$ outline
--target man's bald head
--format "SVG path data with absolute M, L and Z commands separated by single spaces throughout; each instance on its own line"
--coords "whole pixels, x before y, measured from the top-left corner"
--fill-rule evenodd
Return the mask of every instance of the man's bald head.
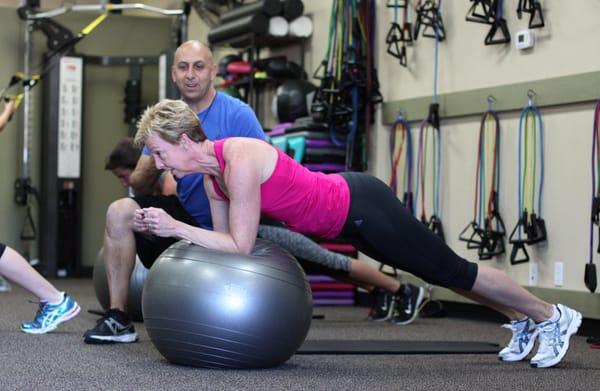
M 208 64 L 214 64 L 212 53 L 209 47 L 205 44 L 197 40 L 188 40 L 180 45 L 176 50 L 174 56 L 174 64 L 184 55 L 193 53 L 199 55 Z

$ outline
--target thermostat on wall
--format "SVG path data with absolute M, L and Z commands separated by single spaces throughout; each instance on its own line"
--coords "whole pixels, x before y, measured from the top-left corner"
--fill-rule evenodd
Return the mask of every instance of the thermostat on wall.
M 532 48 L 534 45 L 534 32 L 530 30 L 523 30 L 516 33 L 516 35 L 515 44 L 517 49 L 525 49 Z

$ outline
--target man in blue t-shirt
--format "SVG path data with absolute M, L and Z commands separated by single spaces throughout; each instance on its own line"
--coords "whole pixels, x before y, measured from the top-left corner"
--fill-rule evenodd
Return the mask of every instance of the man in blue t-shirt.
M 138 339 L 132 323 L 126 312 L 126 306 L 130 278 L 135 262 L 136 253 L 148 269 L 163 251 L 178 239 L 158 237 L 146 233 L 134 232 L 132 225 L 134 210 L 141 208 L 154 207 L 163 209 L 174 218 L 191 225 L 212 228 L 208 199 L 204 191 L 202 175 L 198 174 L 177 178 L 177 195 L 163 196 L 151 195 L 161 173 L 155 166 L 152 158 L 144 151 L 129 179 L 136 196 L 115 201 L 108 208 L 104 240 L 104 258 L 110 295 L 110 307 L 95 327 L 84 334 L 84 342 L 89 343 L 134 342 Z M 212 140 L 228 137 L 252 137 L 265 139 L 265 134 L 253 111 L 247 104 L 215 90 L 213 83 L 216 76 L 216 69 L 210 49 L 199 41 L 189 41 L 182 44 L 175 52 L 172 77 L 184 100 L 197 114 L 208 138 Z

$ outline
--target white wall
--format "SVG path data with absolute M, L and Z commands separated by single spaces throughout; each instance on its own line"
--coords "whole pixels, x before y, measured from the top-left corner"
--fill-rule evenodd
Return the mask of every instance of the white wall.
M 447 38 L 440 46 L 438 93 L 448 93 L 589 72 L 600 70 L 600 53 L 596 33 L 600 11 L 600 2 L 593 0 L 579 0 L 576 7 L 570 2 L 542 1 L 546 26 L 536 30 L 536 45 L 531 51 L 518 51 L 513 44 L 485 46 L 483 42 L 489 28 L 485 25 L 465 22 L 465 17 L 471 1 L 443 1 L 442 12 Z M 588 255 L 588 229 L 591 180 L 590 175 L 591 131 L 593 120 L 593 103 L 542 109 L 546 132 L 546 177 L 542 210 L 548 229 L 548 242 L 529 248 L 531 259 L 539 264 L 538 287 L 554 288 L 554 261 L 564 262 L 564 284 L 561 289 L 584 291 L 583 272 Z M 472 218 L 473 194 L 479 124 L 479 116 L 442 121 L 443 142 L 442 157 L 442 218 L 448 243 L 456 252 L 470 260 L 477 261 L 477 255 L 458 240 L 459 233 Z M 420 37 L 408 51 L 409 69 L 400 66 L 395 58 L 387 54 L 384 40 L 393 17 L 393 10 L 386 8 L 387 1 L 381 0 L 377 2 L 377 61 L 382 93 L 386 102 L 432 95 L 433 87 L 433 68 L 434 40 Z M 501 189 L 500 210 L 508 231 L 516 224 L 517 204 L 516 179 L 518 112 L 502 113 Z M 305 1 L 305 10 L 313 16 L 315 31 L 307 61 L 315 70 L 326 50 L 331 1 Z M 370 154 L 370 171 L 387 182 L 389 178 L 388 126 L 378 122 L 374 129 Z M 486 263 L 506 271 L 522 285 L 528 285 L 528 264 L 511 266 L 507 255 Z M 514 42 L 514 32 L 527 28 L 528 19 L 519 20 L 516 15 L 516 2 L 506 2 L 504 12 Z M 415 16 L 413 11 L 409 17 L 414 22 Z M 482 112 L 488 106 L 482 102 Z M 523 106 L 528 101 L 524 95 Z
M 600 11 L 600 2 L 593 0 L 583 0 L 576 3 L 543 1 L 546 28 L 536 30 L 536 45 L 531 51 L 520 52 L 511 45 L 484 46 L 483 42 L 488 26 L 465 22 L 469 1 L 443 1 L 442 13 L 448 38 L 440 45 L 439 80 L 439 93 L 448 93 L 600 70 L 600 56 L 595 32 Z M 593 103 L 542 109 L 545 126 L 546 177 L 542 210 L 548 229 L 548 242 L 531 248 L 530 257 L 539 264 L 538 287 L 554 287 L 554 261 L 565 262 L 563 289 L 584 291 L 583 274 L 587 253 L 589 230 L 591 129 L 593 121 Z M 479 116 L 442 121 L 443 149 L 442 217 L 449 245 L 462 256 L 475 261 L 476 252 L 466 250 L 464 243 L 457 241 L 460 231 L 472 217 L 473 191 L 476 162 L 475 154 L 479 130 Z M 382 92 L 386 101 L 432 95 L 433 40 L 420 38 L 409 51 L 409 70 L 403 68 L 383 50 L 382 39 L 387 32 L 393 13 L 380 1 L 378 5 L 379 41 L 379 80 L 394 80 L 394 83 L 382 83 Z M 502 114 L 501 191 L 500 210 L 509 231 L 515 226 L 517 211 L 517 151 L 518 112 Z M 378 126 L 376 144 L 370 156 L 374 163 L 374 173 L 383 178 L 388 178 L 387 126 Z M 490 263 L 505 270 L 521 284 L 528 285 L 528 265 L 511 266 L 507 255 Z M 506 2 L 504 12 L 512 34 L 527 27 L 526 19 L 518 20 L 515 13 L 516 2 Z M 523 106 L 528 101 L 524 95 Z
M 447 39 L 440 47 L 439 94 L 600 70 L 600 56 L 594 32 L 600 12 L 600 2 L 593 0 L 582 0 L 575 7 L 569 2 L 542 1 L 547 26 L 536 32 L 536 46 L 530 51 L 522 52 L 509 45 L 484 46 L 483 41 L 489 27 L 464 21 L 470 1 L 443 1 L 442 13 L 446 27 Z M 591 131 L 593 120 L 593 103 L 542 110 L 545 126 L 546 177 L 542 210 L 548 230 L 548 242 L 531 248 L 530 257 L 539 264 L 538 287 L 554 287 L 554 261 L 565 262 L 563 289 L 584 291 L 583 270 L 587 258 L 589 213 L 591 180 L 590 174 Z M 479 125 L 478 116 L 442 122 L 443 140 L 443 193 L 442 216 L 449 245 L 461 255 L 471 260 L 476 260 L 476 254 L 457 239 L 460 231 L 472 217 L 473 185 L 476 166 L 475 156 Z M 379 54 L 380 80 L 393 80 L 397 82 L 382 84 L 385 101 L 432 95 L 433 40 L 419 38 L 415 46 L 409 49 L 409 70 L 402 68 L 382 49 Z M 516 177 L 518 113 L 502 114 L 501 191 L 500 209 L 509 231 L 516 223 L 517 206 Z M 388 130 L 380 126 L 377 133 L 382 142 L 377 143 L 375 173 L 384 179 L 389 176 L 386 138 Z M 528 265 L 511 266 L 506 256 L 492 261 L 493 265 L 505 270 L 521 284 L 528 285 Z M 504 11 L 511 33 L 526 28 L 527 20 L 517 20 L 514 3 L 506 2 Z M 385 37 L 393 12 L 385 8 L 385 2 L 379 2 L 379 37 Z M 524 95 L 523 106 L 528 101 Z
M 579 0 L 576 6 L 570 2 L 541 0 L 547 25 L 541 29 L 535 29 L 536 45 L 531 51 L 521 52 L 514 48 L 514 44 L 484 46 L 483 42 L 489 28 L 483 24 L 465 22 L 465 17 L 471 1 L 443 1 L 442 13 L 446 28 L 447 40 L 440 47 L 440 66 L 439 85 L 440 93 L 467 90 L 489 86 L 501 85 L 598 70 L 600 57 L 596 35 L 600 10 L 600 2 L 593 0 Z M 380 79 L 387 75 L 393 75 L 398 84 L 386 84 L 383 93 L 386 100 L 395 100 L 432 94 L 433 39 L 419 39 L 414 47 L 408 50 L 409 58 L 409 72 L 400 67 L 383 49 L 379 51 Z M 527 27 L 528 19 L 518 20 L 516 14 L 516 1 L 505 2 L 505 17 L 512 34 Z M 393 18 L 393 11 L 385 9 L 385 1 L 379 1 L 379 39 L 384 37 Z M 384 48 L 380 39 L 380 49 Z

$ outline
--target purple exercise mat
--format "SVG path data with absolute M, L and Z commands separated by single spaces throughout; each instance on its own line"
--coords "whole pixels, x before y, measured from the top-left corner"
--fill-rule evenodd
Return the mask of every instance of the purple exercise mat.
M 306 147 L 315 148 L 338 148 L 342 149 L 344 147 L 340 147 L 334 144 L 331 140 L 327 139 L 306 139 Z
M 354 291 L 313 291 L 312 294 L 313 299 L 325 299 L 329 298 L 331 299 L 354 298 Z
M 284 123 L 280 123 L 274 126 L 273 127 L 269 133 L 268 131 L 268 136 L 272 136 L 270 137 L 283 135 L 285 134 L 285 130 L 293 125 L 294 124 L 290 122 L 286 122 Z
M 331 277 L 324 275 L 308 275 L 307 277 L 308 281 L 312 283 L 319 282 L 332 282 L 336 281 Z

